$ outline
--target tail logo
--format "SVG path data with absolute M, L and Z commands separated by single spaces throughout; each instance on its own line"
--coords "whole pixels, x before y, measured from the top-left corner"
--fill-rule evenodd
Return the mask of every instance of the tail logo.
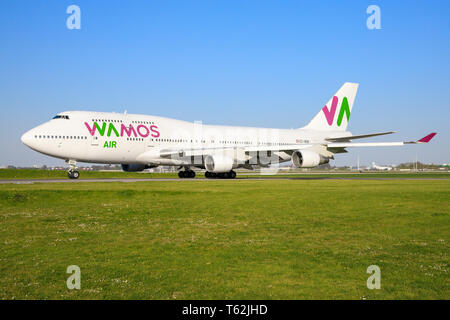
M 331 108 L 329 110 L 327 105 L 325 105 L 322 109 L 326 119 L 329 126 L 332 126 L 334 119 L 334 118 L 339 100 L 337 96 L 333 96 L 331 104 Z M 350 110 L 347 97 L 344 97 L 341 104 L 340 110 L 337 121 L 337 126 L 341 126 L 344 114 L 345 113 L 348 123 L 350 116 Z

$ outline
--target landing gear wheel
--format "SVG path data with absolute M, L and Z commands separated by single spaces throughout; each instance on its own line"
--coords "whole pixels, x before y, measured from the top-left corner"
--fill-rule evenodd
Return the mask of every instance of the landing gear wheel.
M 212 179 L 220 177 L 219 174 L 212 172 L 206 171 L 205 174 L 205 178 Z
M 178 174 L 179 178 L 195 178 L 195 171 L 191 170 L 181 170 L 183 171 L 179 171 Z
M 73 171 L 69 171 L 68 173 L 68 177 L 71 179 L 78 179 L 80 174 L 79 175 L 79 171 L 75 170 Z
M 205 178 L 211 178 L 228 179 L 232 179 L 236 178 L 236 172 L 232 170 L 228 172 L 217 173 L 206 171 L 205 174 Z

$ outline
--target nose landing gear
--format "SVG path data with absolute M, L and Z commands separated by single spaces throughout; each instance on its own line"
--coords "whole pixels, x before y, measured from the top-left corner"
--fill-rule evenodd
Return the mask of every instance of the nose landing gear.
M 68 172 L 68 177 L 71 179 L 78 179 L 79 177 L 79 171 L 75 170 L 71 171 L 70 169 Z
M 80 174 L 76 165 L 76 161 L 74 160 L 67 160 L 69 161 L 65 161 L 69 164 L 68 177 L 71 179 L 78 179 Z

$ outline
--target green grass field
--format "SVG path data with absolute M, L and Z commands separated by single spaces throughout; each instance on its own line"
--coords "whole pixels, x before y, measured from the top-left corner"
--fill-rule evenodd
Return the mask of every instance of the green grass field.
M 5 179 L 68 179 L 67 172 L 60 170 L 50 170 L 28 169 L 0 169 L 0 180 Z M 100 179 L 123 178 L 171 178 L 178 178 L 177 173 L 151 173 L 153 174 L 138 172 L 129 172 L 113 171 L 109 172 L 101 171 L 80 171 L 80 179 Z
M 0 256 L 1 260 L 0 295 L 2 299 L 282 299 L 450 299 L 449 261 L 450 237 L 450 180 L 407 181 L 385 180 L 263 180 L 215 180 L 181 181 L 125 183 L 55 183 L 26 185 L 0 184 Z M 69 290 L 66 286 L 66 267 L 77 264 L 81 269 L 81 290 Z M 381 269 L 381 290 L 369 290 L 366 286 L 368 265 L 378 265 Z
M 446 172 L 364 172 L 360 173 L 347 171 L 327 172 L 317 172 L 313 171 L 309 172 L 279 172 L 273 175 L 262 175 L 257 171 L 237 171 L 237 178 L 258 177 L 270 178 L 287 177 L 312 177 L 316 178 L 321 177 L 348 178 L 394 178 L 398 177 L 405 178 L 431 178 L 436 179 L 445 178 L 450 179 L 450 173 Z M 66 171 L 55 170 L 23 169 L 0 169 L 0 180 L 29 179 L 68 179 Z M 101 171 L 80 171 L 80 179 L 112 179 L 116 178 L 125 179 L 127 178 L 134 179 L 168 178 L 178 178 L 177 173 L 156 173 L 134 172 L 127 172 L 113 171 L 109 172 Z M 197 178 L 204 178 L 204 173 L 197 171 Z

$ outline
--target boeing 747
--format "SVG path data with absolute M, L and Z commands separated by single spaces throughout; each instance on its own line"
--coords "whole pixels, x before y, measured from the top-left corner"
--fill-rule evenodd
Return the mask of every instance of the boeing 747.
M 236 178 L 235 168 L 245 168 L 270 167 L 289 160 L 297 168 L 312 168 L 328 162 L 337 154 L 347 152 L 345 148 L 360 147 L 380 147 L 427 143 L 437 134 L 432 133 L 417 141 L 395 142 L 353 142 L 354 140 L 390 134 L 394 132 L 382 132 L 359 135 L 353 135 L 347 129 L 358 87 L 358 83 L 345 83 L 311 121 L 306 126 L 296 129 L 276 129 L 245 127 L 205 125 L 157 116 L 83 111 L 68 111 L 59 113 L 50 120 L 26 132 L 21 138 L 22 142 L 33 150 L 49 156 L 63 159 L 69 164 L 68 177 L 72 179 L 78 179 L 77 162 L 116 164 L 121 164 L 124 171 L 135 172 L 159 166 L 176 166 L 179 170 L 179 178 L 195 178 L 194 168 L 206 169 L 205 178 Z

